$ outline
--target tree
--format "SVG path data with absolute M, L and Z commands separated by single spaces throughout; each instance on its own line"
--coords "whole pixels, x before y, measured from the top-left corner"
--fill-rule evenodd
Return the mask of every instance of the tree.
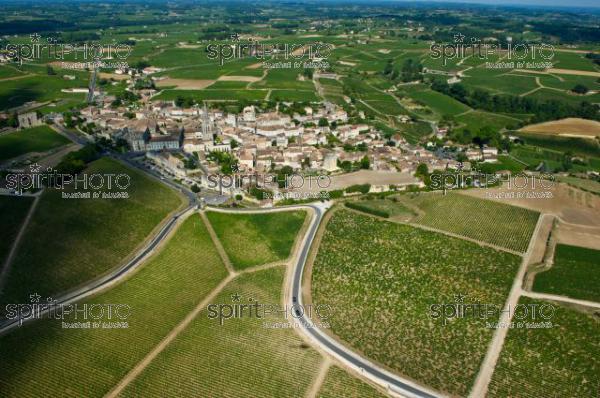
M 319 127 L 325 127 L 329 126 L 329 122 L 328 121 L 326 118 L 320 118 L 318 124 Z
M 370 161 L 368 157 L 368 156 L 365 155 L 361 160 L 360 163 L 360 168 L 363 169 L 369 169 L 370 167 Z
M 194 184 L 193 186 L 192 184 L 191 191 L 195 193 L 199 193 L 201 191 L 200 187 L 196 184 Z
M 420 163 L 417 167 L 415 174 L 416 176 L 420 176 L 424 177 L 428 175 L 429 173 L 427 164 L 423 163 Z
M 572 91 L 577 94 L 582 94 L 580 95 L 586 94 L 589 90 L 587 87 L 581 84 L 578 84 L 573 87 Z
M 47 65 L 46 69 L 47 73 L 47 75 L 56 75 L 56 73 L 52 66 L 48 65 Z

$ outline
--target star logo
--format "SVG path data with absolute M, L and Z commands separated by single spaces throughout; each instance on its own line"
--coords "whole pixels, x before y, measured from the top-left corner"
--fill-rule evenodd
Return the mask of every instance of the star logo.
M 37 163 L 35 163 L 30 165 L 30 169 L 32 173 L 37 173 L 41 170 L 41 166 Z
M 461 34 L 462 33 L 458 33 L 454 35 L 454 42 L 457 43 L 463 43 L 464 39 L 465 39 L 465 35 Z
M 234 172 L 239 172 L 240 170 L 239 164 L 236 163 L 236 164 L 231 165 L 231 170 Z
M 40 300 L 41 296 L 39 294 L 35 293 L 34 294 L 30 294 L 30 301 L 33 303 L 38 303 Z
M 39 42 L 41 37 L 38 33 L 35 33 L 30 35 L 31 42 L 35 43 Z
M 466 296 L 460 293 L 459 294 L 455 294 L 454 297 L 455 297 L 455 301 L 458 303 L 462 303 L 464 299 Z
M 231 298 L 233 302 L 240 302 L 241 300 L 241 295 L 239 293 L 235 293 L 231 295 Z
M 240 35 L 237 33 L 235 33 L 230 36 L 230 37 L 232 41 L 234 41 L 239 42 L 240 40 Z
M 457 166 L 457 168 L 459 172 L 463 170 L 464 166 L 462 162 L 459 162 Z

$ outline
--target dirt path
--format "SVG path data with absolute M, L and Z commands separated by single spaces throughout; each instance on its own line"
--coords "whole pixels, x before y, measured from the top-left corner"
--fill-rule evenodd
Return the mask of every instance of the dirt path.
M 34 200 L 19 230 L 15 240 L 5 261 L 3 265 L 2 269 L 0 273 L 0 293 L 2 292 L 6 278 L 9 273 L 12 263 L 14 257 L 19 246 L 25 231 L 28 226 L 38 204 L 41 196 L 42 190 L 38 195 L 36 195 Z
M 325 357 L 320 366 L 319 371 L 316 376 L 309 390 L 307 391 L 306 398 L 316 398 L 319 392 L 328 372 L 331 365 L 331 360 L 327 357 Z
M 215 232 L 206 216 L 205 212 L 200 212 L 200 216 L 202 219 L 214 245 L 218 252 L 224 264 L 228 271 L 232 275 L 236 275 L 237 273 L 234 268 L 231 262 Z
M 551 294 L 541 293 L 526 291 L 522 291 L 521 295 L 532 298 L 537 299 L 548 300 L 578 305 L 599 309 L 600 309 L 600 303 L 586 300 L 575 299 L 565 296 L 555 295 Z
M 474 398 L 485 397 L 493 374 L 509 329 L 504 327 L 495 329 L 493 337 L 479 371 L 471 391 L 469 397 Z M 509 295 L 498 320 L 499 323 L 510 324 L 512 317 L 512 313 L 510 309 L 514 309 L 517 304 L 522 293 L 522 285 L 525 273 L 529 264 L 530 259 L 534 244 L 536 241 L 545 217 L 550 216 L 546 214 L 541 214 L 537 222 L 536 227 L 529 243 L 528 248 L 523 258 L 519 269 L 514 279 Z
M 0 79 L 0 82 L 15 80 L 17 80 L 33 76 L 36 76 L 33 74 L 26 74 L 22 75 L 16 76 Z
M 105 396 L 105 398 L 115 398 L 140 374 L 144 371 L 149 364 L 192 322 L 196 317 L 226 286 L 230 282 L 236 277 L 231 273 L 215 288 L 173 329 L 165 337 L 155 348 L 151 351 L 109 392 Z

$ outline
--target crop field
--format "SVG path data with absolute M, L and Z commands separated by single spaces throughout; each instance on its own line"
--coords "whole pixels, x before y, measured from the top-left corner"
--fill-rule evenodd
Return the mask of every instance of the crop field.
M 200 218 L 196 214 L 186 220 L 158 254 L 126 281 L 92 299 L 85 299 L 86 304 L 121 304 L 130 306 L 131 314 L 127 320 L 129 327 L 120 329 L 62 329 L 60 320 L 46 319 L 27 324 L 16 332 L 0 337 L 0 374 L 0 388 L 4 396 L 33 397 L 43 391 L 46 396 L 79 397 L 102 397 L 134 366 L 212 290 L 226 275 L 226 270 Z M 65 322 L 76 322 L 70 318 Z M 84 373 L 91 377 L 81 377 Z
M 541 396 L 551 398 L 573 397 L 584 398 L 596 398 L 600 384 L 600 342 L 597 337 L 600 333 L 600 321 L 593 315 L 552 303 L 555 310 L 551 320 L 552 328 L 514 328 L 509 331 L 488 390 L 488 397 L 509 397 L 536 398 Z M 539 306 L 550 303 L 523 297 L 519 304 L 535 304 Z M 530 312 L 529 318 L 522 322 L 532 324 L 539 323 L 539 317 L 534 320 Z
M 45 152 L 54 148 L 70 143 L 70 141 L 47 126 L 44 125 L 36 127 L 18 131 L 0 136 L 0 162 L 32 152 Z
M 480 68 L 481 69 L 471 69 L 465 73 L 469 76 L 464 78 L 464 86 L 475 89 L 482 89 L 493 92 L 497 94 L 506 94 L 519 95 L 532 90 L 538 87 L 535 81 L 535 75 L 529 75 L 512 73 L 508 74 L 504 71 L 500 71 Z
M 224 101 L 253 100 L 263 100 L 268 92 L 266 90 L 226 89 L 219 89 L 211 90 L 207 89 L 201 90 L 188 90 L 166 89 L 161 91 L 161 93 L 153 97 L 153 100 L 175 100 L 177 97 L 192 98 L 197 101 L 210 100 L 219 101 L 223 100 Z
M 468 106 L 450 97 L 438 92 L 431 90 L 424 90 L 420 91 L 414 91 L 409 95 L 414 99 L 424 103 L 440 116 L 447 115 L 456 115 L 465 112 L 470 109 Z
M 436 193 L 427 193 L 415 195 L 400 195 L 396 196 L 402 202 L 422 210 L 423 214 L 417 217 L 413 222 L 453 233 L 508 249 L 520 252 L 526 251 L 537 222 L 539 213 L 526 209 L 503 204 L 483 199 L 479 199 L 455 193 L 444 195 Z
M 283 90 L 275 89 L 271 91 L 270 99 L 278 101 L 287 101 L 310 102 L 315 102 L 319 100 L 319 99 L 314 91 L 304 90 Z
M 345 371 L 337 366 L 331 366 L 317 396 L 320 398 L 336 398 L 340 397 L 349 398 L 382 398 L 386 396 L 370 385 L 350 375 Z
M 128 387 L 121 396 L 128 397 L 164 397 L 167 390 L 171 396 L 184 397 L 303 397 L 311 384 L 319 365 L 320 355 L 304 343 L 297 333 L 288 328 L 272 329 L 264 325 L 276 323 L 288 323 L 282 314 L 261 319 L 250 317 L 226 319 L 221 326 L 218 319 L 210 319 L 207 311 L 202 311 L 192 322 Z M 235 305 L 232 296 L 239 295 L 242 302 L 249 302 L 280 306 L 284 273 L 282 266 L 261 271 L 242 275 L 228 285 L 211 303 Z
M 111 199 L 63 199 L 60 190 L 45 190 L 23 238 L 23 242 L 15 257 L 11 271 L 8 276 L 5 290 L 0 301 L 16 303 L 21 302 L 35 292 L 42 295 L 53 295 L 74 287 L 102 274 L 119 264 L 138 247 L 159 223 L 182 203 L 180 197 L 168 188 L 137 171 L 108 158 L 102 158 L 90 164 L 85 173 L 125 173 L 131 177 L 131 184 L 128 190 L 129 198 Z
M 0 198 L 0 214 L 2 221 L 2 227 L 0 231 L 0 264 L 3 264 L 16 238 L 18 232 L 33 202 L 33 198 L 24 196 L 23 197 L 7 196 L 2 195 Z
M 564 52 L 556 52 L 552 60 L 554 68 L 587 71 L 597 71 L 593 63 L 590 59 L 586 59 L 583 54 Z
M 585 179 L 573 177 L 558 177 L 557 180 L 580 189 L 598 194 L 600 194 L 600 182 L 595 181 L 590 179 Z
M 216 212 L 207 212 L 207 216 L 233 265 L 237 269 L 244 269 L 249 267 L 287 259 L 290 254 L 297 235 L 301 228 L 306 216 L 304 211 L 288 211 L 268 214 L 231 214 Z
M 22 76 L 24 73 L 15 68 L 4 66 L 0 66 L 0 79 L 4 79 L 11 78 L 19 76 Z
M 391 369 L 443 392 L 455 395 L 466 395 L 480 366 L 493 331 L 485 327 L 484 320 L 477 318 L 457 318 L 446 322 L 441 318 L 435 318 L 430 306 L 445 303 L 455 305 L 456 295 L 468 294 L 464 302 L 494 303 L 501 307 L 504 303 L 520 261 L 518 256 L 488 248 L 463 240 L 409 226 L 378 220 L 372 217 L 342 209 L 335 212 L 327 225 L 312 271 L 312 302 L 330 304 L 335 310 L 330 331 L 351 347 Z
M 597 262 L 600 258 L 600 251 L 581 247 L 558 244 L 555 253 L 554 263 L 550 269 L 536 275 L 533 287 L 533 291 L 567 296 L 572 298 L 600 302 L 600 291 L 597 286 L 600 286 L 600 269 Z
M 401 134 L 409 143 L 413 144 L 418 143 L 422 139 L 427 136 L 431 135 L 433 132 L 431 127 L 428 123 L 424 122 L 409 122 L 411 123 L 402 124 L 400 128 Z
M 528 144 L 561 152 L 571 152 L 580 156 L 594 156 L 600 158 L 600 145 L 592 140 L 578 137 L 563 137 L 544 134 L 539 134 L 523 133 L 519 132 L 518 135 Z
M 497 114 L 477 110 L 463 114 L 456 117 L 457 122 L 465 125 L 464 127 L 472 131 L 477 131 L 484 127 L 488 126 L 495 130 L 499 130 L 505 128 L 509 128 L 519 123 L 519 120 L 514 118 Z
M 527 126 L 521 129 L 521 131 L 533 133 L 556 135 L 565 134 L 572 134 L 592 138 L 596 136 L 600 136 L 600 122 L 590 120 L 574 118 L 568 118 L 560 120 L 536 124 Z
M 407 220 L 414 217 L 416 215 L 414 211 L 400 203 L 397 198 L 383 198 L 381 199 L 370 199 L 353 202 L 363 207 L 367 213 L 380 214 L 394 219 Z
M 37 75 L 33 75 L 19 79 L 2 81 L 0 85 L 0 110 L 16 107 L 30 101 L 36 101 L 41 102 L 55 100 L 60 98 L 73 99 L 78 99 L 83 102 L 85 95 L 80 93 L 65 93 L 60 90 L 77 87 L 82 88 L 87 87 L 87 81 L 78 79 L 74 80 L 65 80 L 61 77 L 57 76 Z

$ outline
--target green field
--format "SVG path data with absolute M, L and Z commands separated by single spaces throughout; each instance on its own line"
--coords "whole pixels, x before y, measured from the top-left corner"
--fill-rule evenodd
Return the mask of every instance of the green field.
M 598 262 L 600 258 L 600 251 L 581 247 L 558 244 L 556 248 L 554 259 L 554 263 L 550 269 L 536 275 L 533 287 L 533 291 L 567 296 L 572 298 L 600 302 L 600 265 Z
M 559 398 L 565 397 L 596 398 L 600 384 L 600 322 L 597 317 L 553 303 L 554 314 L 550 320 L 552 328 L 514 328 L 509 331 L 488 390 L 488 397 L 509 397 L 536 398 L 540 397 Z M 547 304 L 543 301 L 521 298 L 520 304 L 535 304 L 539 306 Z M 534 320 L 530 312 L 529 318 L 523 322 L 534 324 L 540 322 L 539 318 Z
M 437 193 L 426 193 L 417 195 L 397 195 L 401 202 L 410 206 L 419 208 L 422 212 L 414 221 L 419 224 L 461 235 L 501 247 L 520 252 L 526 251 L 537 222 L 539 214 L 534 211 L 455 193 L 444 195 Z
M 292 101 L 303 102 L 315 102 L 319 100 L 315 92 L 307 90 L 291 90 L 287 89 L 285 90 L 279 89 L 275 89 L 271 91 L 270 99 L 278 101 L 287 101 L 294 102 Z
M 518 124 L 520 120 L 510 117 L 488 112 L 476 110 L 476 111 L 463 114 L 456 117 L 456 121 L 464 125 L 463 127 L 468 129 L 471 131 L 477 131 L 484 127 L 490 127 L 495 130 L 500 130 L 504 128 L 509 128 Z
M 389 368 L 441 391 L 454 395 L 466 395 L 476 375 L 492 334 L 481 318 L 452 319 L 444 325 L 443 319 L 433 319 L 430 305 L 455 302 L 455 295 L 467 294 L 466 302 L 478 302 L 493 303 L 501 307 L 504 303 L 520 261 L 518 256 L 484 247 L 459 239 L 405 225 L 378 220 L 372 217 L 341 209 L 334 214 L 327 225 L 312 271 L 312 302 L 331 305 L 335 312 L 331 319 L 331 332 L 351 347 Z
M 130 198 L 112 199 L 62 199 L 61 191 L 48 189 L 43 194 L 23 238 L 22 244 L 16 255 L 0 302 L 18 303 L 37 292 L 42 295 L 53 295 L 75 287 L 96 277 L 117 266 L 141 244 L 167 215 L 182 204 L 182 199 L 167 187 L 137 171 L 108 158 L 103 158 L 91 163 L 85 172 L 89 175 L 96 173 L 128 174 L 131 178 L 131 184 L 127 190 Z
M 36 127 L 18 131 L 11 133 L 0 135 L 0 162 L 32 152 L 45 152 L 54 148 L 68 144 L 70 141 L 47 126 L 44 125 Z
M 220 101 L 218 100 L 228 101 L 249 100 L 263 100 L 267 94 L 267 90 L 225 89 L 218 89 L 210 90 L 208 89 L 202 90 L 163 89 L 161 93 L 153 97 L 153 100 L 174 100 L 178 97 L 191 98 L 197 101 L 209 100 Z
M 382 398 L 386 396 L 370 385 L 349 375 L 347 372 L 337 366 L 331 366 L 317 396 L 319 398 L 336 398 L 340 397 L 349 398 Z
M 62 89 L 75 88 L 85 88 L 88 84 L 87 80 L 78 78 L 75 80 L 66 80 L 59 76 L 51 76 L 45 75 L 45 68 L 34 72 L 41 74 L 29 76 L 19 79 L 2 81 L 0 85 L 0 110 L 20 106 L 27 102 L 32 101 L 42 102 L 55 100 L 63 98 L 70 99 L 76 99 L 83 102 L 86 94 L 76 93 L 65 93 L 61 91 Z
M 407 220 L 414 217 L 416 213 L 408 207 L 402 205 L 397 198 L 383 198 L 379 199 L 370 199 L 351 202 L 359 206 L 357 207 L 350 207 L 364 212 L 388 218 L 394 218 L 403 220 Z
M 0 232 L 0 264 L 3 264 L 16 238 L 18 232 L 33 202 L 33 198 L 24 196 L 23 197 L 9 196 L 2 195 L 0 198 L 0 214 L 2 218 L 2 228 Z
M 423 90 L 421 91 L 412 91 L 409 95 L 414 99 L 425 104 L 433 110 L 439 117 L 445 115 L 456 115 L 468 111 L 470 108 L 466 105 L 450 97 L 438 92 L 430 90 Z
M 168 395 L 180 397 L 282 397 L 303 397 L 309 388 L 318 368 L 321 355 L 307 346 L 293 329 L 273 329 L 264 327 L 265 323 L 287 323 L 282 315 L 259 319 L 252 317 L 225 320 L 222 327 L 217 319 L 209 319 L 207 310 L 199 314 L 185 330 L 177 337 L 123 393 L 123 397 L 164 397 L 168 390 Z M 233 305 L 232 295 L 241 295 L 241 301 L 259 303 L 267 305 L 280 305 L 285 271 L 281 266 L 270 269 L 242 275 L 228 285 L 211 303 Z
M 306 216 L 304 211 L 289 211 L 266 214 L 231 214 L 208 211 L 207 216 L 235 269 L 241 269 L 287 259 Z
M 130 306 L 131 314 L 127 320 L 129 327 L 122 329 L 62 329 L 60 320 L 48 319 L 25 325 L 20 329 L 0 338 L 0 374 L 0 389 L 5 397 L 36 397 L 43 391 L 44 396 L 63 397 L 102 397 L 114 386 L 190 312 L 226 275 L 226 271 L 201 219 L 195 214 L 184 222 L 162 250 L 129 279 L 103 294 L 92 299 L 85 299 L 83 304 L 121 304 Z M 65 322 L 75 322 L 73 315 Z

